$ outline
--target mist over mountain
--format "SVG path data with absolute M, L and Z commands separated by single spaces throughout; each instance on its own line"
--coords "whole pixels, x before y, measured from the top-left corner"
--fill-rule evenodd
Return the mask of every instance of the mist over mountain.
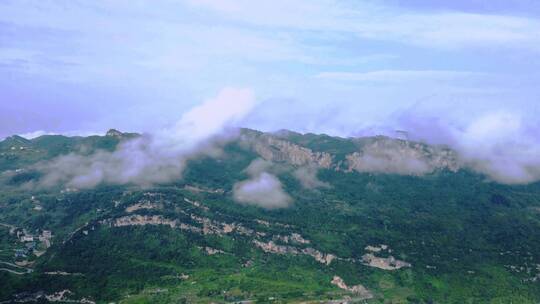
M 185 160 L 205 155 L 220 154 L 220 148 L 229 142 L 238 141 L 250 146 L 269 160 L 287 161 L 294 165 L 303 165 L 297 173 L 300 179 L 305 175 L 304 184 L 316 185 L 317 181 L 311 177 L 317 168 L 333 168 L 371 173 L 381 173 L 422 176 L 440 170 L 470 170 L 486 176 L 489 180 L 506 184 L 525 184 L 538 181 L 540 166 L 537 156 L 536 135 L 519 117 L 499 114 L 484 117 L 464 130 L 445 128 L 439 125 L 434 127 L 434 134 L 406 132 L 406 139 L 383 136 L 342 138 L 319 135 L 349 146 L 344 160 L 336 161 L 344 151 L 322 150 L 290 141 L 289 136 L 293 139 L 318 135 L 294 133 L 290 136 L 270 132 L 258 137 L 250 135 L 248 131 L 224 126 L 201 135 L 190 134 L 193 127 L 189 124 L 179 123 L 175 128 L 181 129 L 180 133 L 165 129 L 161 133 L 137 135 L 125 141 L 113 151 L 96 150 L 90 153 L 84 149 L 41 162 L 34 167 L 45 175 L 36 186 L 48 187 L 62 184 L 84 188 L 93 187 L 101 183 L 149 185 L 171 181 L 181 178 Z M 35 139 L 29 140 L 19 137 L 9 137 L 3 142 L 5 146 L 23 147 L 32 143 Z M 446 144 L 433 137 L 446 132 L 449 139 Z M 265 146 L 276 146 L 281 154 L 277 155 Z M 505 126 L 501 133 L 501 125 Z M 109 136 L 122 136 L 118 134 Z
M 111 128 L 104 136 L 72 137 L 57 135 L 44 135 L 31 139 L 13 136 L 0 142 L 0 205 L 2 212 L 1 244 L 10 251 L 3 258 L 0 279 L 6 287 L 0 292 L 1 299 L 7 301 L 32 301 L 56 298 L 66 301 L 105 302 L 191 302 L 268 301 L 273 298 L 283 302 L 348 300 L 375 302 L 390 299 L 415 303 L 473 301 L 485 304 L 494 299 L 532 303 L 538 299 L 539 255 L 539 183 L 508 183 L 472 165 L 462 152 L 445 145 L 434 145 L 407 139 L 382 136 L 342 137 L 282 130 L 270 133 L 247 129 L 231 129 L 229 116 L 224 115 L 225 129 L 212 128 L 198 134 L 189 133 L 185 140 L 148 134 L 126 133 Z M 191 130 L 182 123 L 182 133 Z
M 540 5 L 531 0 L 407 0 L 180 0 L 94 1 L 0 0 L 0 304 L 7 303 L 168 303 L 252 303 L 473 304 L 540 303 L 540 47 Z

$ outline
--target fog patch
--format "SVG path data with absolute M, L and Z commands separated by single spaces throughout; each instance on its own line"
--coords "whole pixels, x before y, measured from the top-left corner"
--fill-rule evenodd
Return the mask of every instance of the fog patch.
M 540 180 L 540 131 L 540 126 L 533 117 L 525 118 L 524 114 L 506 111 L 486 112 L 471 121 L 463 123 L 452 123 L 447 119 L 429 119 L 431 125 L 418 124 L 418 121 L 426 121 L 424 117 L 419 118 L 412 115 L 401 120 L 402 128 L 407 128 L 415 139 L 430 143 L 441 142 L 442 138 L 445 143 L 455 150 L 463 167 L 485 175 L 494 181 L 506 184 L 526 184 Z
M 483 116 L 474 121 L 462 130 L 455 130 L 454 134 L 458 138 L 456 146 L 467 165 L 475 170 L 485 174 L 498 182 L 512 184 L 523 184 L 540 180 L 540 136 L 538 132 L 538 127 L 526 122 L 521 115 L 501 112 Z
M 101 151 L 88 155 L 73 153 L 59 157 L 49 162 L 38 164 L 36 168 L 45 175 L 37 183 L 36 187 L 48 187 L 60 185 L 79 188 L 91 188 L 103 183 L 110 184 L 136 184 L 142 186 L 148 186 L 158 183 L 165 183 L 180 178 L 185 167 L 187 160 L 202 155 L 214 155 L 220 151 L 216 148 L 216 144 L 234 137 L 237 124 L 251 111 L 255 104 L 253 93 L 248 89 L 225 88 L 214 98 L 210 99 L 186 112 L 174 126 L 162 130 L 153 134 L 147 134 L 120 144 L 114 152 Z
M 233 199 L 240 204 L 253 205 L 268 209 L 287 208 L 292 202 L 292 198 L 284 191 L 281 183 L 276 176 L 266 171 L 270 169 L 272 165 L 270 162 L 260 159 L 255 159 L 245 170 L 251 177 L 250 179 L 236 183 L 233 187 Z
M 253 160 L 249 165 L 244 171 L 251 176 L 256 176 L 266 171 L 273 170 L 275 167 L 273 163 L 269 161 L 265 160 L 261 158 L 256 158 L 258 159 Z
M 293 176 L 299 181 L 303 188 L 307 189 L 326 188 L 331 188 L 330 184 L 322 181 L 318 179 L 317 175 L 318 171 L 318 168 L 314 166 L 305 166 L 297 169 L 293 172 Z
M 251 176 L 257 176 L 264 172 L 266 172 L 275 175 L 286 172 L 292 174 L 305 189 L 329 188 L 330 184 L 320 181 L 317 176 L 319 168 L 314 165 L 309 165 L 303 166 L 293 169 L 291 167 L 281 164 L 277 164 L 261 158 L 258 158 L 253 161 L 250 164 L 244 171 Z
M 406 142 L 389 139 L 384 139 L 367 145 L 363 147 L 361 152 L 357 152 L 347 155 L 347 161 L 349 166 L 349 170 L 355 170 L 359 172 L 395 174 L 406 175 L 423 175 L 433 171 L 435 167 L 424 153 L 420 146 L 411 146 Z

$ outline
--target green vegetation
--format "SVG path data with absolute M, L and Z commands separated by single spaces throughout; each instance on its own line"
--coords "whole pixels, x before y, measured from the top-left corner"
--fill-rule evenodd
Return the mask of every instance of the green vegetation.
M 30 141 L 14 137 L 0 143 L 0 223 L 12 225 L 36 236 L 49 229 L 53 233 L 52 246 L 40 257 L 14 258 L 15 250 L 26 246 L 9 226 L 0 226 L 0 262 L 31 261 L 33 272 L 22 275 L 0 270 L 0 302 L 40 292 L 49 293 L 69 289 L 74 299 L 86 298 L 101 303 L 199 303 L 250 300 L 258 302 L 294 302 L 342 298 L 355 295 L 330 284 L 334 276 L 339 276 L 350 286 L 361 284 L 374 294 L 368 303 L 538 303 L 540 299 L 540 279 L 536 279 L 540 270 L 540 184 L 509 186 L 488 182 L 484 177 L 465 170 L 454 172 L 442 170 L 422 177 L 337 171 L 333 169 L 319 170 L 318 178 L 332 185 L 328 188 L 303 189 L 288 168 L 277 172 L 286 191 L 295 202 L 287 209 L 268 210 L 235 204 L 231 193 L 234 183 L 247 178 L 244 170 L 258 155 L 250 149 L 235 142 L 227 144 L 218 158 L 203 157 L 190 161 L 180 181 L 145 189 L 133 185 L 117 186 L 102 185 L 93 189 L 72 191 L 61 189 L 28 189 L 23 185 L 40 177 L 38 172 L 31 169 L 31 164 L 75 151 L 113 150 L 120 140 L 115 137 L 80 137 L 44 136 Z M 319 135 L 287 133 L 279 136 L 317 151 L 331 152 L 340 160 L 363 144 L 359 141 Z M 413 265 L 396 270 L 384 270 L 364 265 L 361 261 L 368 245 L 377 246 L 385 243 L 392 251 L 380 252 L 379 257 L 393 256 Z M 255 239 L 301 249 L 309 248 L 340 257 L 326 265 L 305 254 L 278 254 L 264 251 L 253 244 Z M 173 228 L 168 224 L 129 225 L 115 228 L 115 220 L 136 215 L 146 219 L 155 218 L 177 221 Z M 249 232 L 201 233 L 209 223 L 224 230 L 222 223 L 239 225 Z M 310 244 L 291 244 L 278 237 L 298 233 Z M 125 209 L 139 204 L 144 207 Z

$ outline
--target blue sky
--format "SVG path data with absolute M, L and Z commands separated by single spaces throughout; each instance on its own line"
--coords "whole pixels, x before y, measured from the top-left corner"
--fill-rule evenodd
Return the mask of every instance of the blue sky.
M 152 131 L 173 123 L 190 107 L 216 95 L 224 88 L 245 88 L 252 91 L 259 104 L 242 125 L 265 130 L 287 128 L 296 130 L 348 135 L 410 126 L 411 116 L 466 127 L 479 117 L 491 113 L 509 112 L 535 124 L 539 108 L 540 56 L 540 3 L 528 0 L 384 1 L 279 0 L 269 1 L 236 0 L 92 1 L 18 1 L 5 0 L 0 3 L 0 137 L 37 131 L 76 134 L 102 132 L 110 128 L 132 131 Z

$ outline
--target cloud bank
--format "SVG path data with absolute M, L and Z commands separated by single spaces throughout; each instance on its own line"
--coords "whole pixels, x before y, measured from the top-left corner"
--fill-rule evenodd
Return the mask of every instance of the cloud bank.
M 202 154 L 215 152 L 213 143 L 225 136 L 232 134 L 231 128 L 237 125 L 251 110 L 255 104 L 255 99 L 251 90 L 247 89 L 225 88 L 214 98 L 208 100 L 183 114 L 181 118 L 173 127 L 161 130 L 153 134 L 148 134 L 122 143 L 114 152 L 100 151 L 88 156 L 74 153 L 59 157 L 49 162 L 39 164 L 37 169 L 45 174 L 36 185 L 43 188 L 58 185 L 80 188 L 90 188 L 102 183 L 115 184 L 135 184 L 143 186 L 167 182 L 180 178 L 187 160 Z
M 347 158 L 350 168 L 360 172 L 397 174 L 406 175 L 422 175 L 433 171 L 434 167 L 422 156 L 413 149 L 408 149 L 404 147 L 400 147 L 395 143 L 391 143 L 383 146 L 371 145 L 363 149 L 361 153 L 354 153 Z
M 271 163 L 260 159 L 255 159 L 245 170 L 251 177 L 250 179 L 236 183 L 233 187 L 233 197 L 235 201 L 242 204 L 258 206 L 267 209 L 287 208 L 292 202 L 292 198 L 283 190 L 282 185 L 278 178 L 274 175 L 265 171 L 270 169 Z
M 529 183 L 540 180 L 540 135 L 537 127 L 530 121 L 526 121 L 521 115 L 514 113 L 497 112 L 485 115 L 472 122 L 464 129 L 450 130 L 455 139 L 455 147 L 466 164 L 472 168 L 487 175 L 494 180 L 502 183 L 517 184 Z
M 536 119 L 517 112 L 507 111 L 492 111 L 480 115 L 476 118 L 466 122 L 461 122 L 447 118 L 438 118 L 434 116 L 422 116 L 412 113 L 403 113 L 400 119 L 400 127 L 409 131 L 410 138 L 437 144 L 446 144 L 455 150 L 462 166 L 485 175 L 496 182 L 508 184 L 524 184 L 540 181 L 540 135 L 538 131 L 540 127 Z

